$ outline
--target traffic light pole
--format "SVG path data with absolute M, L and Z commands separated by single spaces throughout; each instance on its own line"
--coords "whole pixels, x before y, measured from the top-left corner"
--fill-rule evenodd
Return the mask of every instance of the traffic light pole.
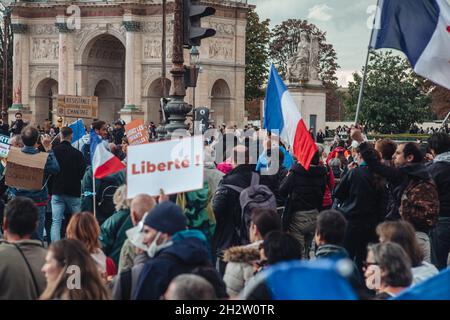
M 185 70 L 184 66 L 183 45 L 184 26 L 183 25 L 183 0 L 175 0 L 174 17 L 173 44 L 172 67 L 171 72 L 173 79 L 169 102 L 164 109 L 168 117 L 168 122 L 165 126 L 167 133 L 166 137 L 169 137 L 175 130 L 182 129 L 187 130 L 188 127 L 185 123 L 187 114 L 191 111 L 192 107 L 185 102 L 184 99 L 186 92 L 184 82 L 184 76 Z

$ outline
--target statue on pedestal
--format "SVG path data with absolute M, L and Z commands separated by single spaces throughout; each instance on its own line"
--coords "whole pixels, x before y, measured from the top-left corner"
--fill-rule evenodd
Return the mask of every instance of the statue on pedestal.
M 291 83 L 307 82 L 309 75 L 310 53 L 310 44 L 307 38 L 307 34 L 303 31 L 300 35 L 300 41 L 297 48 L 297 52 L 288 60 L 287 73 L 287 80 Z
M 311 39 L 311 45 L 309 73 L 309 80 L 315 81 L 319 80 L 319 65 L 320 61 L 319 54 L 320 49 L 319 40 L 317 36 L 313 36 Z

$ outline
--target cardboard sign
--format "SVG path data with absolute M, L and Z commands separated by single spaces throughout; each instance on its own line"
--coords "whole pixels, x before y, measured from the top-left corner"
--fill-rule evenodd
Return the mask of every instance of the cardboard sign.
M 157 196 L 162 188 L 166 194 L 172 194 L 189 191 L 197 190 L 203 188 L 203 147 L 202 136 L 191 137 L 160 142 L 156 142 L 142 145 L 132 146 L 128 147 L 127 174 L 127 185 L 128 199 L 133 198 L 137 195 L 143 193 L 152 196 Z
M 61 117 L 78 118 L 86 118 L 91 119 L 98 118 L 98 97 L 94 96 L 79 96 L 59 95 L 58 100 L 57 115 Z
M 48 157 L 48 153 L 40 152 L 36 154 L 26 154 L 22 152 L 20 148 L 11 147 L 8 156 L 8 160 L 6 168 L 5 183 L 8 186 L 21 189 L 34 190 L 39 190 L 43 187 L 44 172 L 44 168 Z
M 149 133 L 145 125 L 144 124 L 144 120 L 142 119 L 137 119 L 125 125 L 125 129 L 127 138 L 129 143 L 129 145 L 137 145 L 144 144 L 149 142 Z
M 10 147 L 9 140 L 10 139 L 9 137 L 4 135 L 0 135 L 0 157 L 3 158 L 7 157 L 9 152 Z

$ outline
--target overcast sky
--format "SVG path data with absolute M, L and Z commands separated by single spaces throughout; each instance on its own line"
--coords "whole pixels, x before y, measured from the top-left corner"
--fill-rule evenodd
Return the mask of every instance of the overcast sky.
M 256 10 L 262 19 L 270 18 L 271 22 L 271 27 L 289 18 L 300 19 L 305 19 L 314 24 L 327 33 L 327 41 L 333 45 L 337 53 L 338 58 L 338 62 L 341 68 L 338 72 L 339 84 L 346 86 L 348 80 L 352 79 L 351 74 L 355 71 L 360 71 L 365 61 L 370 35 L 370 30 L 367 25 L 374 13 L 374 9 L 377 2 L 376 0 L 249 0 L 249 3 L 256 5 Z

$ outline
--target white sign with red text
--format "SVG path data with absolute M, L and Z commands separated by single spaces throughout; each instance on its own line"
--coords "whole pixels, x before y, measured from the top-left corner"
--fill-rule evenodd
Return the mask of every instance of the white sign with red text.
M 163 189 L 166 195 L 196 190 L 203 188 L 203 141 L 202 136 L 195 136 L 134 146 L 129 146 L 127 157 L 127 189 L 128 199 L 134 198 L 137 194 L 147 194 L 151 196 L 156 196 L 160 194 L 160 189 Z

